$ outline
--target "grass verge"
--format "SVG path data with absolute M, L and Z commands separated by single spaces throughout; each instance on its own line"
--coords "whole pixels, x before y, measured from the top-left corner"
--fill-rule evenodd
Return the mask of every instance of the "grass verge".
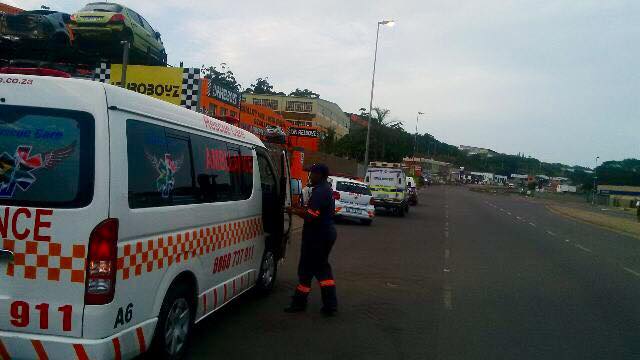
M 640 223 L 635 221 L 584 210 L 569 207 L 554 205 L 547 205 L 547 208 L 552 212 L 556 214 L 571 218 L 578 221 L 587 223 L 611 230 L 622 234 L 631 236 L 640 239 Z

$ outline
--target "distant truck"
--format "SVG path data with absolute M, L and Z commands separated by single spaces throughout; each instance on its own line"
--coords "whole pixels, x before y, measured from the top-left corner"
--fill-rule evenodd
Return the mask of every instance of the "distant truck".
M 572 193 L 576 193 L 577 191 L 577 190 L 576 186 L 574 186 L 559 184 L 556 189 L 556 192 L 561 193 L 569 192 Z
M 369 184 L 373 197 L 373 203 L 376 209 L 383 209 L 391 211 L 402 218 L 409 210 L 407 187 L 407 177 L 399 163 L 370 162 L 365 178 L 365 183 Z

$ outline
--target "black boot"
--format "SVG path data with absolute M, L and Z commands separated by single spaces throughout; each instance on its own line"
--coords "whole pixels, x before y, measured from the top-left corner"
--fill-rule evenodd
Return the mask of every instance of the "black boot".
M 334 316 L 337 311 L 337 305 L 336 286 L 321 286 L 321 291 L 323 306 L 320 311 L 326 316 Z
M 290 305 L 286 308 L 283 310 L 288 313 L 293 313 L 302 312 L 306 311 L 307 303 L 307 294 L 302 293 L 298 291 L 296 291 L 296 293 L 292 296 L 292 300 Z

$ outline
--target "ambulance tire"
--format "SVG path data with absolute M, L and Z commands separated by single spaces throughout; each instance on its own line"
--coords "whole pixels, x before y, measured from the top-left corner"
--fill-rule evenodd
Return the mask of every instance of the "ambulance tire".
M 188 347 L 190 340 L 194 322 L 196 309 L 195 290 L 190 286 L 190 282 L 180 281 L 185 279 L 178 278 L 171 286 L 164 299 L 160 312 L 155 334 L 152 342 L 150 351 L 153 359 L 182 359 Z M 182 343 L 179 349 L 173 353 L 168 349 L 169 345 L 166 340 L 170 329 L 174 331 L 179 328 L 183 334 L 183 338 Z M 176 318 L 175 315 L 185 314 L 189 317 L 188 322 L 182 324 L 182 326 L 178 326 L 180 318 Z M 173 319 L 174 325 L 167 326 L 170 317 Z
M 405 209 L 402 205 L 401 207 L 398 207 L 396 211 L 397 211 L 399 217 L 404 217 L 405 215 Z
M 261 262 L 260 270 L 255 287 L 256 293 L 260 296 L 266 296 L 272 291 L 274 287 L 277 274 L 278 262 L 276 259 L 275 253 L 271 249 L 267 248 L 264 253 Z

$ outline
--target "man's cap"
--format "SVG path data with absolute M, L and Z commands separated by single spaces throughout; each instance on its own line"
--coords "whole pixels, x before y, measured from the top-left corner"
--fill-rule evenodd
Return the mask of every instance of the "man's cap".
M 324 164 L 314 164 L 311 166 L 309 171 L 312 173 L 318 173 L 325 177 L 329 176 L 329 168 Z

